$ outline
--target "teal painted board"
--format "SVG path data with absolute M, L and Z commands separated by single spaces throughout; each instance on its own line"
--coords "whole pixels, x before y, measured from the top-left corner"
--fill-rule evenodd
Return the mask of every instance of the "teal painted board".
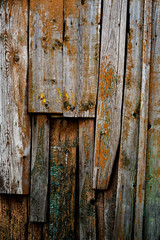
M 70 120 L 59 119 L 51 120 L 51 128 L 50 151 L 50 198 L 49 235 L 50 233 L 49 239 L 55 239 L 53 240 L 64 239 L 75 239 L 75 202 L 76 180 L 76 162 L 77 154 L 78 132 L 78 126 L 77 122 Z

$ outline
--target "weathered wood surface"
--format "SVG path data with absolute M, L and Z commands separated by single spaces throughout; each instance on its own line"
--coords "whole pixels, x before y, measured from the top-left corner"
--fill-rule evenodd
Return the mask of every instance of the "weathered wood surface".
M 121 110 L 122 102 L 123 84 L 124 70 L 125 48 L 126 29 L 127 11 L 127 0 L 123 0 L 119 1 L 113 0 L 115 1 L 104 1 L 103 6 L 102 36 L 101 46 L 100 67 L 100 76 L 99 83 L 97 115 L 96 120 L 96 129 L 95 152 L 95 157 L 93 183 L 93 187 L 96 189 L 107 189 L 112 171 L 112 169 L 116 154 L 119 142 L 120 135 L 121 119 Z
M 0 239 L 5 240 L 15 239 L 18 240 L 22 239 L 26 239 L 27 233 L 27 197 L 14 195 L 16 196 L 10 195 L 0 195 Z
M 27 113 L 27 81 L 26 83 L 27 75 L 27 23 L 28 19 L 27 15 L 28 7 L 28 1 L 24 0 L 20 1 L 15 1 L 9 0 L 5 1 L 1 0 L 0 5 L 0 81 L 0 192 L 3 193 L 29 194 L 29 181 L 30 159 L 30 119 Z
M 114 239 L 131 239 L 133 226 L 134 222 L 134 208 L 135 200 L 136 182 L 137 160 L 138 153 L 139 133 L 139 110 L 140 100 L 141 78 L 141 68 L 142 48 L 143 26 L 143 1 L 137 0 L 135 1 L 131 1 L 129 7 L 129 12 L 130 16 L 129 23 L 127 46 L 127 55 L 125 84 L 124 101 L 123 113 L 122 126 L 122 132 L 120 150 L 119 164 L 118 169 L 118 181 L 116 203 L 115 223 L 114 230 Z
M 50 122 L 49 117 L 45 115 L 34 115 L 36 116 L 32 116 L 32 151 L 31 172 L 31 181 L 30 202 L 30 221 L 35 222 L 45 222 L 47 221 L 48 199 L 48 189 L 49 167 L 49 152 Z
M 29 35 L 30 39 L 29 76 L 29 112 L 49 112 L 60 113 L 62 112 L 63 90 L 63 81 L 62 77 L 63 61 L 62 51 L 63 45 L 63 0 L 54 0 L 48 1 L 36 0 L 30 0 L 30 21 L 29 27 L 30 31 Z
M 114 228 L 115 220 L 116 199 L 117 188 L 118 174 L 118 156 L 116 156 L 116 161 L 113 167 L 112 175 L 110 181 L 109 187 L 108 187 L 107 191 L 104 191 L 104 230 L 105 240 L 109 240 L 113 239 Z
M 96 214 L 97 230 L 97 239 L 99 240 L 103 240 L 105 239 L 104 222 L 104 191 L 96 191 Z
M 56 119 L 51 121 L 51 131 L 50 154 L 50 239 L 74 239 L 75 233 L 75 192 L 76 174 L 75 176 L 76 168 L 77 151 L 78 137 L 78 126 L 77 121 L 71 120 Z
M 80 235 L 80 239 L 86 240 L 92 240 L 96 239 L 96 223 L 95 202 L 95 192 L 92 188 L 92 170 L 93 166 L 94 140 L 94 119 L 83 119 L 79 120 L 79 213 Z
M 157 240 L 160 239 L 160 93 L 160 54 L 159 56 L 160 50 L 160 1 L 155 0 L 151 2 L 153 2 L 152 16 L 152 48 L 151 61 L 152 59 L 151 66 L 151 76 L 149 88 L 150 93 L 149 94 L 149 121 L 147 157 L 146 186 L 146 193 L 144 226 L 144 239 L 148 240 L 151 239 Z
M 64 21 L 65 25 L 64 34 L 63 57 L 63 110 L 64 116 L 69 117 L 95 117 L 95 109 L 97 92 L 98 76 L 99 50 L 99 30 L 98 26 L 100 19 L 100 5 L 101 1 L 99 0 L 79 1 L 81 0 L 64 0 Z
M 136 191 L 135 212 L 135 218 L 134 235 L 134 239 L 138 240 L 143 239 L 143 230 L 144 212 L 145 196 L 146 172 L 147 142 L 148 120 L 148 114 L 149 92 L 150 73 L 151 57 L 151 36 L 152 14 L 152 0 L 145 0 L 144 7 L 144 19 L 143 42 L 143 48 L 142 69 L 142 73 L 141 96 L 140 113 L 139 134 L 139 150 L 138 155 L 137 178 L 137 187 Z

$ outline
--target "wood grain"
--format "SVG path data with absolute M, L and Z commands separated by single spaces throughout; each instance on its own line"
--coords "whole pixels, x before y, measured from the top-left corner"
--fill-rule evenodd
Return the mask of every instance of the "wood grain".
M 64 33 L 63 54 L 63 115 L 66 117 L 95 117 L 95 109 L 97 92 L 98 74 L 99 52 L 99 29 L 98 25 L 100 20 L 100 0 L 91 0 L 87 1 L 73 0 L 64 0 L 64 17 L 65 29 Z
M 124 65 L 125 49 L 127 6 L 127 0 L 115 1 L 104 1 L 103 6 L 103 11 L 102 28 L 100 66 L 100 73 L 97 109 L 96 126 L 95 154 L 94 172 L 93 179 L 93 188 L 98 189 L 107 189 L 109 183 L 113 165 L 115 158 L 119 142 L 120 135 L 121 119 L 122 94 L 123 90 Z
M 79 211 L 80 233 L 80 239 L 87 240 L 85 239 L 92 240 L 96 239 L 96 220 L 95 205 L 94 207 L 95 201 L 95 192 L 92 188 L 92 170 L 93 166 L 94 140 L 94 120 L 92 119 L 83 119 L 79 120 Z
M 5 240 L 15 239 L 17 240 L 26 239 L 27 233 L 27 197 L 23 196 L 11 195 L 0 195 L 0 239 Z
M 62 113 L 62 108 L 63 92 L 62 85 L 63 81 L 62 77 L 63 61 L 62 51 L 63 43 L 63 0 L 58 0 L 44 1 L 40 0 L 36 1 L 32 0 L 30 2 L 30 23 L 29 27 L 30 31 L 30 46 L 29 69 L 29 112 L 35 112 Z
M 141 62 L 142 54 L 143 21 L 143 1 L 136 0 L 138 1 L 131 1 L 129 7 L 129 12 L 130 16 L 129 23 L 129 28 L 127 46 L 127 59 L 125 84 L 124 101 L 123 115 L 122 126 L 122 132 L 120 150 L 119 164 L 118 169 L 118 181 L 116 203 L 115 221 L 114 232 L 114 239 L 118 238 L 121 239 L 131 239 L 134 222 L 134 207 L 135 203 L 136 181 L 137 164 L 139 136 L 139 122 L 140 100 L 141 78 L 141 72 L 142 66 Z
M 76 178 L 75 174 L 76 170 L 77 146 L 78 142 L 78 125 L 76 121 L 72 120 L 55 119 L 51 121 L 51 131 L 50 154 L 50 239 L 75 239 L 75 186 Z
M 45 222 L 47 221 L 48 205 L 48 189 L 49 167 L 49 152 L 50 122 L 49 117 L 45 115 L 34 115 L 36 116 L 32 116 L 32 151 L 31 172 L 31 181 L 30 202 L 30 221 L 33 222 Z
M 149 239 L 153 239 L 158 240 L 160 237 L 160 230 L 159 232 L 160 226 L 160 160 L 159 162 L 160 154 L 160 104 L 159 106 L 160 100 L 160 60 L 159 56 L 160 50 L 160 2 L 155 0 L 154 1 L 147 1 L 150 5 L 153 2 L 152 15 L 152 34 L 151 61 L 152 59 L 151 66 L 151 77 L 149 87 L 149 113 L 148 136 L 147 160 L 146 181 L 145 208 L 144 231 L 144 239 L 148 240 Z M 147 11 L 147 17 L 150 12 Z
M 135 204 L 135 218 L 134 235 L 134 239 L 143 239 L 143 228 L 144 214 L 145 194 L 146 174 L 147 142 L 148 120 L 148 114 L 149 92 L 150 73 L 151 57 L 151 36 L 152 14 L 152 0 L 146 0 L 144 6 L 144 19 L 143 42 L 143 50 L 142 69 L 142 73 L 141 96 L 140 114 L 139 133 L 139 149 L 138 156 L 137 179 L 136 199 Z
M 28 9 L 27 0 L 17 1 L 8 0 L 0 2 L 0 15 L 1 13 L 0 22 L 0 192 L 3 193 L 29 194 L 29 182 L 30 160 L 30 118 L 27 114 L 27 36 L 27 27 L 28 15 L 27 17 Z

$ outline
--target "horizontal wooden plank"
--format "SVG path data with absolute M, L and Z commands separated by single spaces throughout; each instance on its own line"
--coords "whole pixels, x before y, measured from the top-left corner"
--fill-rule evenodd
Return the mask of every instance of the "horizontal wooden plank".
M 48 116 L 44 115 L 34 115 L 36 116 L 32 116 L 32 151 L 31 172 L 31 180 L 30 201 L 30 221 L 33 222 L 46 222 L 48 218 L 48 189 L 49 167 L 49 148 L 50 126 L 50 121 Z
M 94 140 L 94 120 L 92 119 L 83 119 L 79 120 L 79 212 L 80 234 L 80 239 L 83 240 L 92 240 L 96 239 L 96 215 L 94 203 L 95 203 L 95 192 L 92 188 L 92 170 L 93 166 Z
M 50 223 L 49 233 L 50 235 L 50 239 L 75 239 L 75 203 L 76 165 L 77 153 L 78 131 L 78 125 L 76 121 L 72 120 L 55 119 L 51 121 L 51 131 L 50 154 L 50 215 L 49 219 Z
M 128 22 L 129 28 L 127 46 L 127 59 L 125 84 L 124 101 L 123 113 L 121 142 L 120 147 L 120 153 L 118 171 L 118 181 L 116 201 L 115 223 L 114 230 L 114 239 L 118 238 L 123 239 L 132 239 L 132 231 L 134 223 L 134 207 L 135 203 L 136 183 L 137 161 L 138 152 L 139 136 L 139 120 L 140 102 L 140 98 L 142 66 L 142 48 L 143 26 L 143 1 L 139 0 L 135 1 L 131 1 L 129 7 L 129 12 L 130 18 L 128 19 L 129 23 Z
M 0 84 L 0 193 L 25 194 L 29 194 L 29 182 L 30 160 L 30 118 L 27 114 L 27 47 L 27 34 L 28 12 L 28 0 L 17 1 L 7 0 L 5 1 L 1 1 L 0 6 Z
M 109 183 L 116 154 L 119 142 L 120 135 L 121 119 L 121 111 L 122 101 L 124 69 L 125 49 L 126 28 L 127 14 L 127 0 L 123 0 L 119 1 L 113 0 L 115 1 L 104 1 L 103 4 L 102 35 L 101 40 L 100 73 L 97 109 L 96 126 L 95 154 L 94 172 L 93 181 L 93 188 L 98 189 L 107 189 Z
M 63 89 L 62 85 L 63 81 L 62 76 L 63 58 L 62 54 L 63 42 L 63 0 L 58 0 L 44 1 L 40 0 L 36 1 L 32 0 L 30 2 L 30 21 L 29 27 L 30 31 L 29 36 L 30 36 L 29 73 L 29 112 L 61 113 L 62 111 Z

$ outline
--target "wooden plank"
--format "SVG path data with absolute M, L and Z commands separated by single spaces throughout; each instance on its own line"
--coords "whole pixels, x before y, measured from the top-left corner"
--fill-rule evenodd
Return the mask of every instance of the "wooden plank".
M 30 47 L 29 70 L 29 112 L 35 112 L 62 113 L 62 101 L 63 97 L 62 76 L 63 56 L 62 58 L 63 38 L 63 0 L 54 0 L 48 1 L 36 0 L 30 0 L 30 23 L 29 27 L 30 31 Z
M 31 172 L 31 181 L 30 202 L 30 221 L 33 222 L 45 222 L 47 221 L 48 199 L 48 189 L 49 167 L 49 147 L 50 121 L 48 116 L 44 115 L 34 115 L 36 116 L 32 116 L 32 151 Z
M 118 238 L 121 239 L 131 239 L 133 226 L 134 222 L 134 214 L 135 196 L 136 186 L 137 158 L 138 154 L 139 124 L 139 118 L 141 79 L 141 70 L 142 48 L 143 26 L 143 1 L 139 0 L 131 1 L 129 7 L 129 13 L 130 17 L 129 26 L 128 40 L 127 45 L 127 55 L 126 76 L 125 81 L 124 104 L 123 112 L 122 131 L 118 172 L 118 180 L 116 206 L 115 218 L 114 235 L 114 239 Z
M 105 233 L 104 228 L 105 230 L 104 221 L 104 192 L 102 191 L 96 191 L 96 214 L 97 230 L 97 239 L 104 240 L 105 238 Z
M 27 235 L 27 197 L 23 196 L 5 195 L 0 195 L 0 239 L 16 239 L 18 240 L 22 239 L 26 239 Z
M 142 74 L 141 97 L 140 115 L 139 134 L 139 147 L 138 158 L 137 181 L 136 198 L 135 211 L 135 218 L 134 235 L 134 239 L 138 240 L 143 239 L 143 231 L 144 211 L 145 191 L 146 177 L 145 179 L 146 171 L 146 166 L 147 142 L 148 120 L 148 114 L 149 92 L 150 73 L 151 55 L 151 35 L 152 13 L 152 0 L 146 0 L 144 6 L 144 20 L 143 41 L 143 45 Z
M 144 223 L 144 239 L 148 240 L 149 239 L 153 239 L 158 240 L 160 237 L 160 187 L 160 137 L 160 94 L 159 95 L 160 89 L 160 59 L 159 55 L 160 51 L 160 2 L 156 0 L 153 1 L 152 16 L 152 48 L 151 61 L 152 59 L 151 66 L 151 76 L 149 88 L 150 93 L 149 94 L 149 121 L 148 140 L 147 157 L 146 186 L 145 216 Z
M 64 0 L 64 18 L 65 26 L 63 52 L 63 113 L 65 117 L 95 117 L 95 110 L 97 90 L 98 74 L 99 52 L 99 29 L 98 25 L 100 18 L 100 0 L 91 0 L 87 1 L 73 0 Z
M 1 1 L 0 6 L 0 15 L 1 13 L 0 22 L 0 193 L 25 194 L 29 194 L 29 181 L 30 159 L 30 118 L 27 114 L 27 81 L 26 83 L 27 75 L 27 38 L 28 6 L 28 0 L 17 1 L 7 0 L 5 1 Z
M 96 124 L 95 156 L 94 170 L 93 181 L 93 188 L 98 189 L 107 189 L 112 171 L 112 169 L 116 154 L 119 142 L 120 135 L 121 119 L 122 94 L 123 90 L 124 66 L 125 53 L 125 49 L 127 6 L 127 0 L 123 0 L 119 1 L 113 0 L 115 1 L 104 1 L 103 6 L 102 34 L 100 64 L 100 77 L 99 81 L 98 102 Z
M 107 191 L 104 191 L 104 230 L 105 240 L 108 240 L 113 239 L 114 228 L 115 218 L 116 200 L 117 189 L 118 173 L 118 156 L 116 156 L 116 161 L 114 167 L 113 165 L 113 170 L 112 175 L 110 181 L 109 187 L 108 187 Z
M 75 203 L 75 186 L 76 178 L 75 174 L 76 170 L 77 146 L 78 136 L 78 126 L 77 122 L 72 120 L 54 119 L 51 123 L 51 132 L 50 155 L 50 239 L 75 239 Z
M 79 211 L 80 233 L 80 239 L 87 240 L 85 239 L 92 240 L 96 239 L 96 216 L 94 203 L 95 201 L 95 193 L 93 189 L 92 191 L 92 178 L 93 158 L 94 136 L 94 119 L 83 119 L 79 120 Z

